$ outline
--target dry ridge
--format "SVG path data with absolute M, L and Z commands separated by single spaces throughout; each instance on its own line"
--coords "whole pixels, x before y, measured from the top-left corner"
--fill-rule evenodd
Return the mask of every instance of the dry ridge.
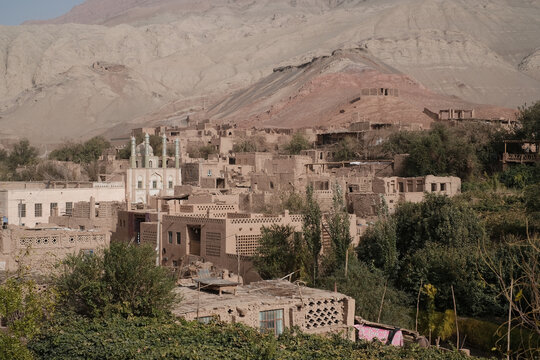
M 471 103 L 481 103 L 513 108 L 539 99 L 538 50 L 540 46 L 540 2 L 536 0 L 350 0 L 181 0 L 126 0 L 120 1 L 88 0 L 65 15 L 46 23 L 0 28 L 0 139 L 25 136 L 42 143 L 84 138 L 111 128 L 126 128 L 147 118 L 146 114 L 160 113 L 182 116 L 240 89 L 248 87 L 269 76 L 276 77 L 275 89 L 279 88 L 279 80 L 287 89 L 288 80 L 273 73 L 273 68 L 305 63 L 316 57 L 331 55 L 333 49 L 367 48 L 373 59 L 390 66 L 425 88 L 446 96 L 456 96 Z M 125 66 L 121 73 L 97 72 L 92 66 L 98 62 Z M 279 125 L 288 117 L 283 112 L 273 120 L 262 120 Z M 345 102 L 351 94 L 334 90 L 330 97 L 347 96 L 340 101 Z M 216 106 L 214 116 L 219 117 L 218 107 L 225 115 L 235 111 Z M 255 103 L 251 108 L 255 115 L 257 107 Z M 336 75 L 331 81 L 339 84 Z

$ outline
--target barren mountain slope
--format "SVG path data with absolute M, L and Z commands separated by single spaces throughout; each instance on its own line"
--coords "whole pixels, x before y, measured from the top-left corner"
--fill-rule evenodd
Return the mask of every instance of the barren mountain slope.
M 211 119 L 232 122 L 244 127 L 252 126 L 303 127 L 341 125 L 357 121 L 369 121 L 377 123 L 389 123 L 428 127 L 433 120 L 423 113 L 424 107 L 436 112 L 441 109 L 453 108 L 460 109 L 475 109 L 476 116 L 485 118 L 514 117 L 514 110 L 485 105 L 472 104 L 456 98 L 437 94 L 424 87 L 411 78 L 384 64 L 372 56 L 365 49 L 338 50 L 332 56 L 319 58 L 297 67 L 288 67 L 276 69 L 271 75 L 260 80 L 251 86 L 228 96 L 210 108 L 207 114 Z M 383 96 L 378 95 L 383 88 Z
M 37 25 L 0 28 L 0 74 L 0 126 L 6 131 L 27 136 L 40 139 L 40 132 L 26 126 L 31 123 L 64 124 L 72 122 L 73 136 L 79 136 L 87 123 L 97 116 L 104 119 L 109 115 L 106 111 L 83 106 L 85 101 L 73 98 L 77 92 L 103 94 L 81 73 L 71 74 L 64 95 L 50 97 L 50 112 L 30 113 L 24 108 L 32 99 L 23 95 L 40 89 L 44 93 L 53 93 L 56 86 L 72 67 L 89 69 L 96 60 L 124 65 L 146 81 L 132 83 L 143 99 L 133 99 L 134 104 L 151 104 L 146 107 L 119 107 L 110 122 L 124 123 L 162 107 L 169 98 L 184 99 L 180 103 L 191 103 L 203 95 L 210 98 L 243 88 L 271 74 L 274 67 L 301 64 L 317 56 L 330 55 L 333 50 L 366 46 L 372 55 L 441 94 L 458 96 L 468 101 L 513 107 L 540 99 L 540 84 L 532 63 L 523 60 L 540 48 L 540 1 L 526 0 L 352 0 L 348 1 L 326 0 L 201 0 L 126 0 L 120 1 L 90 0 L 53 22 L 63 25 Z M 154 98 L 146 83 L 168 89 L 166 96 Z M 53 142 L 60 139 L 54 133 L 45 140 Z M 66 22 L 108 25 L 79 25 Z

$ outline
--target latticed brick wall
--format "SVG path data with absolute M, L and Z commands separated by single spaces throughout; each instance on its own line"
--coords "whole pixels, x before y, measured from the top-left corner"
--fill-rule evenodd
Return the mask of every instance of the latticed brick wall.
M 305 321 L 304 325 L 305 329 L 315 329 L 329 326 L 333 326 L 345 323 L 343 307 L 343 301 L 334 299 L 321 299 L 319 300 L 310 300 L 305 309 Z

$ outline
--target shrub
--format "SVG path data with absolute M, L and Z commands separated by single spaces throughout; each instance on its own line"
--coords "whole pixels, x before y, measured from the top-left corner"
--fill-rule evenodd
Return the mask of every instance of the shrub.
M 106 149 L 110 148 L 110 143 L 101 136 L 97 136 L 83 143 L 70 143 L 66 144 L 60 148 L 55 150 L 50 153 L 49 158 L 53 160 L 66 161 L 70 161 L 82 164 L 88 164 L 98 159 Z
M 298 132 L 296 132 L 293 136 L 291 140 L 284 150 L 286 150 L 288 154 L 295 155 L 300 154 L 301 151 L 304 150 L 310 149 L 312 147 L 308 140 L 306 139 L 304 135 Z
M 176 321 L 172 319 L 132 318 L 113 317 L 108 319 L 89 319 L 78 317 L 69 317 L 51 323 L 41 335 L 30 343 L 29 347 L 39 359 L 119 359 L 232 359 L 245 360 L 274 359 L 278 360 L 313 359 L 357 359 L 376 360 L 380 359 L 459 360 L 468 359 L 465 355 L 454 352 L 442 352 L 436 349 L 422 349 L 414 346 L 409 348 L 385 346 L 377 342 L 352 342 L 337 336 L 326 337 L 287 331 L 278 338 L 271 334 L 264 334 L 240 324 L 211 323 L 206 325 L 195 322 Z
M 158 316 L 168 312 L 169 308 L 174 304 L 175 297 L 172 291 L 175 285 L 175 279 L 167 269 L 155 266 L 156 253 L 151 246 L 134 246 L 121 243 L 113 242 L 108 249 L 93 255 L 80 254 L 71 256 L 62 262 L 61 267 L 62 273 L 56 278 L 56 284 L 62 296 L 61 301 L 64 309 L 83 315 L 92 317 L 110 314 L 145 316 Z

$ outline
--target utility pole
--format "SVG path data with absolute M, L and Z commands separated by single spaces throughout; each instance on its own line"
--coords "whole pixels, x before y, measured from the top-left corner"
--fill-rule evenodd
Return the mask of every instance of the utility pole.
M 161 240 L 160 242 L 161 237 L 160 224 L 161 226 L 160 217 L 160 201 L 161 200 L 157 199 L 157 227 L 156 246 L 156 266 L 160 265 L 160 247 Z
M 237 280 L 239 284 L 240 282 L 240 253 L 238 241 L 238 237 L 235 233 L 236 246 L 237 254 Z

